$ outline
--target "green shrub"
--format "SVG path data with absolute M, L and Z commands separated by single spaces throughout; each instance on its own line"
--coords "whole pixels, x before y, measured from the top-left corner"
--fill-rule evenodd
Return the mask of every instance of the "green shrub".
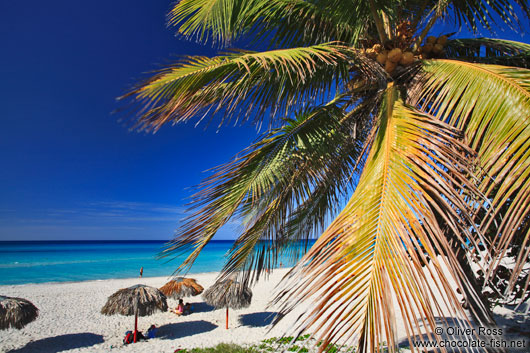
M 235 344 L 231 344 L 221 343 L 214 347 L 200 348 L 186 349 L 179 352 L 186 353 L 256 353 L 260 352 L 254 347 L 245 347 Z

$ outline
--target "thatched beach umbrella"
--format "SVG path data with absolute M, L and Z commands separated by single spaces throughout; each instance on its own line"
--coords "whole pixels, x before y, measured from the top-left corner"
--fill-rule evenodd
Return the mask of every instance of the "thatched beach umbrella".
M 191 296 L 195 296 L 200 294 L 203 292 L 204 288 L 196 282 L 196 280 L 192 278 L 176 277 L 175 279 L 168 282 L 162 287 L 159 289 L 169 298 L 174 298 L 176 299 Z
M 28 300 L 14 297 L 0 296 L 0 329 L 3 330 L 13 327 L 20 329 L 37 318 L 39 309 Z
M 137 341 L 137 336 L 138 316 L 148 316 L 158 310 L 163 311 L 168 311 L 166 296 L 161 291 L 156 288 L 139 284 L 137 285 L 119 290 L 108 298 L 107 302 L 101 310 L 101 313 L 105 315 L 113 315 L 118 314 L 128 316 L 135 315 L 134 343 Z
M 226 308 L 226 329 L 228 329 L 228 314 L 229 308 L 236 309 L 246 308 L 251 304 L 252 294 L 250 288 L 239 282 L 234 279 L 221 280 L 217 282 L 211 287 L 204 292 L 203 297 L 207 304 L 214 306 L 216 308 Z

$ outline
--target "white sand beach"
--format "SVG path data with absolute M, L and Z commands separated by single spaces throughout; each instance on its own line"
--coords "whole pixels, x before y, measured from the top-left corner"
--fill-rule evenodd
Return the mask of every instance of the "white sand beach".
M 184 299 L 193 304 L 196 310 L 193 314 L 179 317 L 169 312 L 159 312 L 149 316 L 139 318 L 139 329 L 144 333 L 151 324 L 158 326 L 157 338 L 144 342 L 123 346 L 122 341 L 125 331 L 134 329 L 134 316 L 105 316 L 99 313 L 108 297 L 119 289 L 140 283 L 151 286 L 160 287 L 168 281 L 167 277 L 118 279 L 69 283 L 55 283 L 0 286 L 0 293 L 5 295 L 23 297 L 33 302 L 41 310 L 38 319 L 20 330 L 10 329 L 0 334 L 0 352 L 7 352 L 173 352 L 178 348 L 205 347 L 213 346 L 219 343 L 255 343 L 267 337 L 280 336 L 290 324 L 286 321 L 281 323 L 269 332 L 273 311 L 266 309 L 274 287 L 288 270 L 282 269 L 274 272 L 268 281 L 261 281 L 253 289 L 252 306 L 241 310 L 230 311 L 229 320 L 229 330 L 225 330 L 225 310 L 215 310 L 204 303 L 200 296 Z M 191 276 L 206 288 L 214 284 L 217 273 L 205 273 Z M 171 298 L 168 302 L 169 307 L 176 307 L 176 301 Z
M 275 309 L 267 309 L 267 305 L 272 298 L 273 289 L 288 269 L 275 270 L 267 281 L 261 281 L 252 288 L 253 294 L 251 307 L 236 311 L 230 310 L 229 330 L 225 330 L 225 310 L 215 310 L 203 303 L 200 296 L 185 299 L 194 304 L 195 312 L 191 315 L 179 317 L 169 312 L 159 312 L 151 316 L 139 317 L 139 329 L 144 332 L 152 323 L 158 326 L 157 338 L 135 344 L 123 345 L 122 341 L 125 331 L 134 329 L 134 316 L 105 316 L 99 313 L 108 297 L 119 289 L 140 283 L 157 287 L 161 286 L 168 281 L 168 277 L 119 279 L 70 283 L 55 283 L 0 286 L 0 293 L 9 296 L 18 296 L 31 300 L 40 310 L 39 318 L 21 330 L 10 329 L 0 334 L 0 352 L 174 352 L 177 348 L 209 347 L 222 343 L 255 344 L 266 338 L 281 336 L 292 327 L 295 317 L 310 304 L 305 303 L 271 329 L 271 315 L 275 313 Z M 497 312 L 507 322 L 523 319 L 518 325 L 528 324 L 528 317 L 520 315 L 501 307 Z M 191 276 L 206 288 L 214 283 L 217 273 L 205 273 Z M 398 331 L 405 334 L 402 322 L 398 319 Z M 170 307 L 176 307 L 176 301 L 172 299 L 168 302 Z

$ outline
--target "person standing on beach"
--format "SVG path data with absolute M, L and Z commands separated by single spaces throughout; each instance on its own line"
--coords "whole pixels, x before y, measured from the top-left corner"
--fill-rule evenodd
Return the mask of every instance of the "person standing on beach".
M 143 274 L 143 267 L 141 267 L 140 272 L 140 276 L 138 277 L 142 278 Z

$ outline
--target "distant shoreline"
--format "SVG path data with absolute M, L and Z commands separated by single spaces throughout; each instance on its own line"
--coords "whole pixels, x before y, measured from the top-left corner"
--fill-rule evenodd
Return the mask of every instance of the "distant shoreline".
M 171 276 L 153 276 L 133 277 L 129 277 L 123 278 L 119 277 L 113 278 L 96 279 L 92 279 L 76 281 L 61 281 L 39 282 L 31 282 L 19 284 L 0 284 L 0 291 L 5 287 L 13 288 L 11 287 L 38 286 L 42 285 L 45 286 L 51 285 L 52 286 L 56 285 L 71 284 L 88 284 L 91 282 L 101 283 L 104 282 L 127 281 L 132 281 L 136 280 L 141 282 L 144 279 L 150 281 L 155 281 L 162 280 L 166 281 L 170 280 L 174 276 L 170 275 Z M 182 275 L 182 277 L 207 276 L 214 275 L 219 273 L 219 271 L 213 271 L 209 272 L 205 272 L 189 273 L 185 275 Z
M 165 241 L 148 240 L 138 241 L 86 241 L 38 241 L 4 242 L 0 243 L 0 285 L 12 285 L 50 283 L 74 283 L 88 281 L 135 278 L 140 274 L 140 268 L 144 269 L 143 273 L 144 277 L 151 278 L 163 277 L 168 279 L 185 259 L 186 255 L 181 253 L 173 254 L 163 258 L 159 257 L 169 244 Z M 189 275 L 218 271 L 222 270 L 225 264 L 226 257 L 233 245 L 233 240 L 213 240 L 205 247 L 188 272 Z M 278 265 L 290 266 L 294 265 L 287 254 L 279 260 Z

